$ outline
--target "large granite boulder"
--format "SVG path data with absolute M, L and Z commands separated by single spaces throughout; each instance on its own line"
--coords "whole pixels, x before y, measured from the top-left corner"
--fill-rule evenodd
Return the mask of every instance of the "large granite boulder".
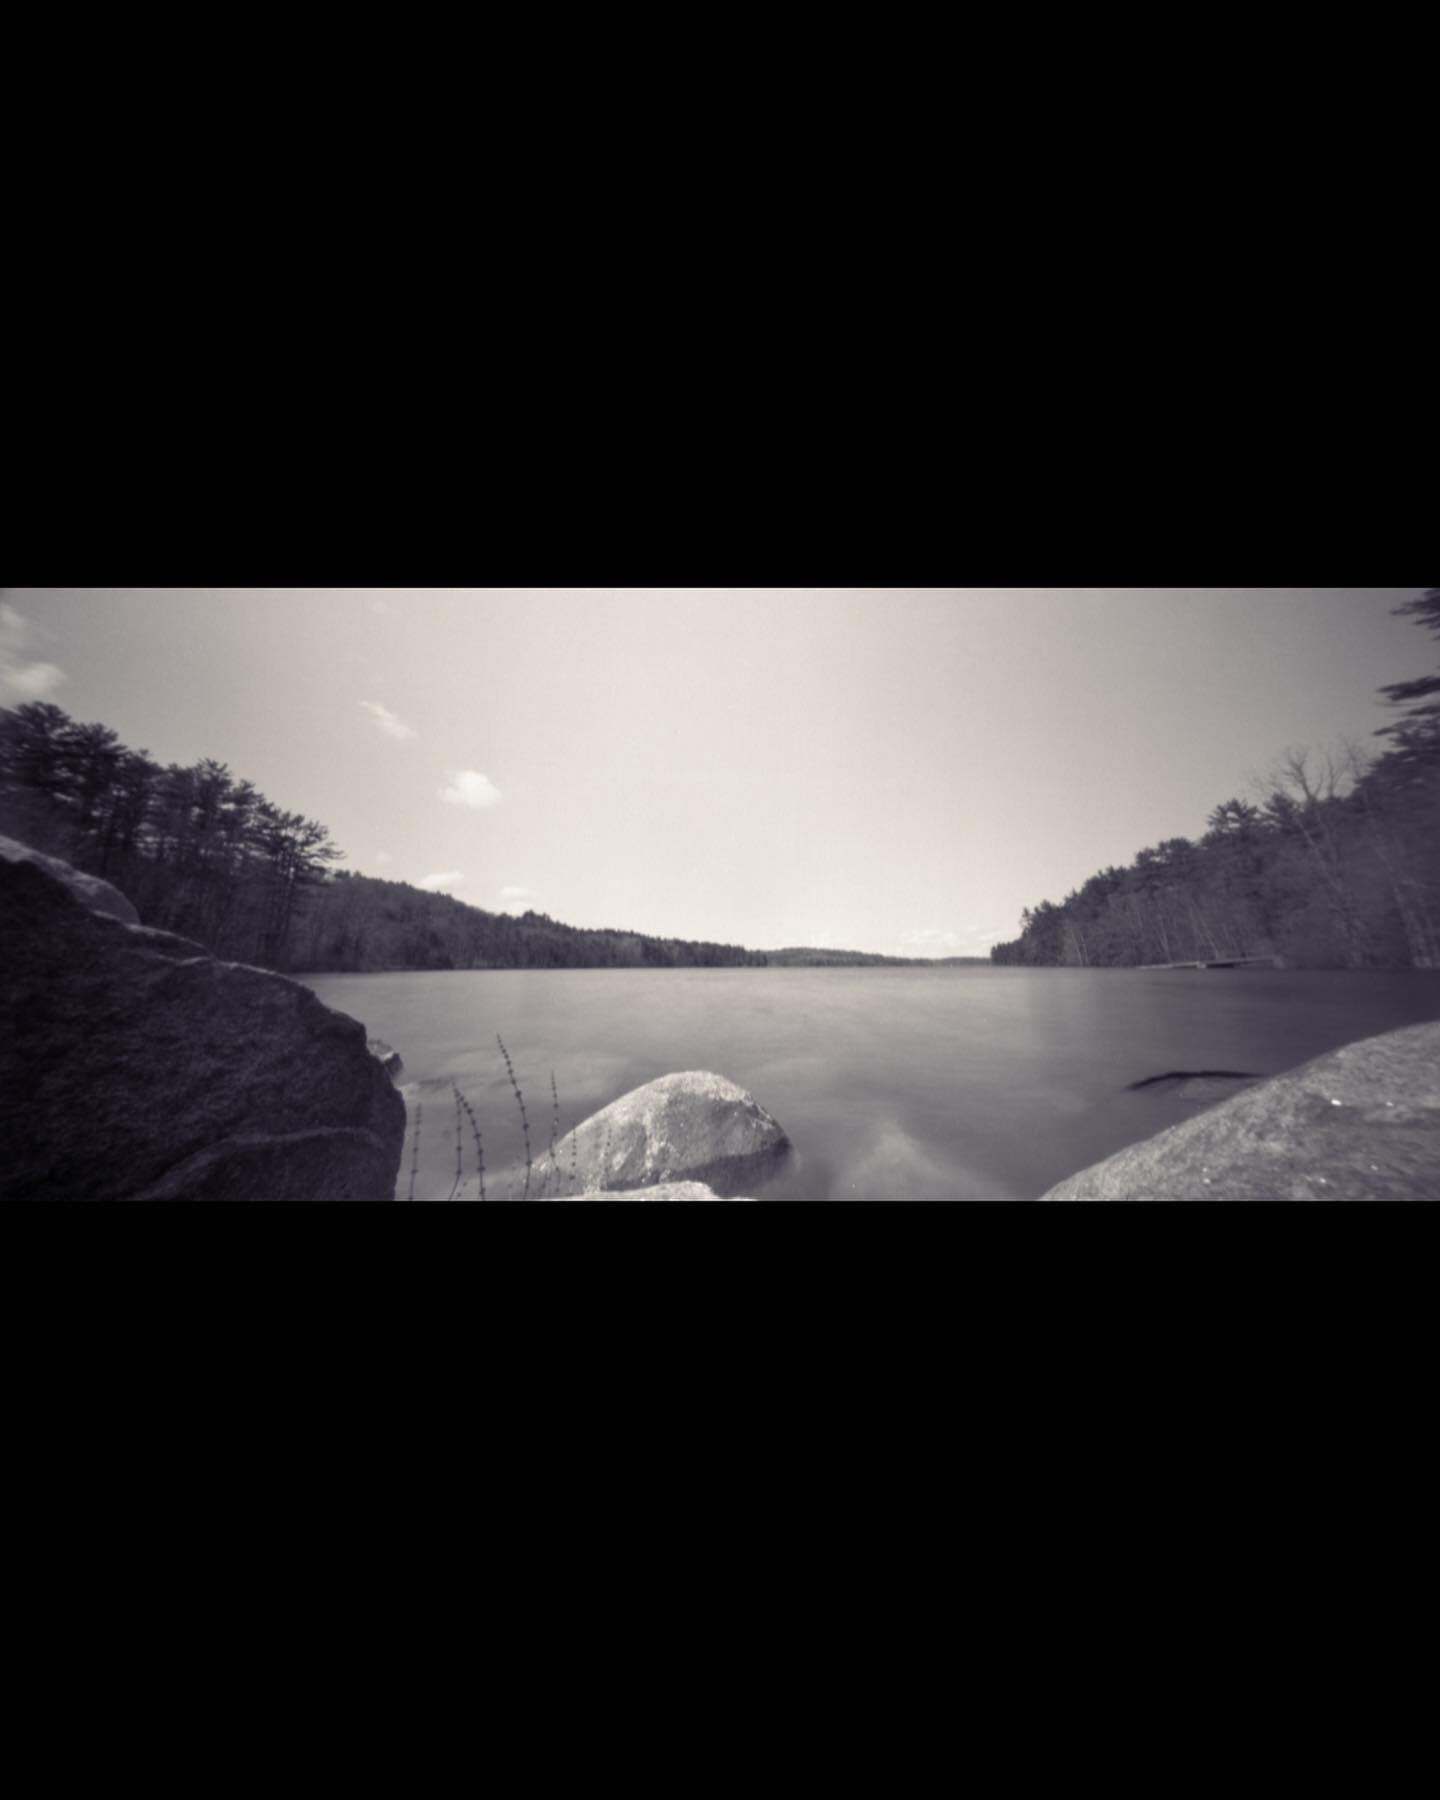
M 1413 1026 L 1349 1044 L 1282 1075 L 1261 1082 L 1214 1107 L 1066 1179 L 1041 1198 L 1054 1201 L 1215 1200 L 1415 1200 L 1440 1198 L 1440 1021 Z
M 248 966 L 219 961 L 192 942 L 90 909 L 95 895 L 49 869 L 54 859 L 0 855 L 0 937 L 5 961 L 0 993 L 0 1197 L 8 1199 L 393 1199 L 405 1128 L 405 1105 L 384 1067 L 368 1050 L 362 1024 L 325 1006 L 298 982 Z
M 789 1140 L 777 1121 L 737 1084 L 713 1072 L 691 1071 L 664 1076 L 626 1094 L 575 1128 L 557 1147 L 554 1167 L 547 1156 L 541 1159 L 532 1178 L 531 1194 L 561 1198 L 576 1186 L 569 1173 L 577 1167 L 584 1187 L 608 1191 L 649 1188 L 671 1182 L 704 1182 L 721 1198 L 733 1197 L 774 1170 L 789 1149 Z
M 117 918 L 128 924 L 139 924 L 139 915 L 131 901 L 111 884 L 98 877 L 79 871 L 59 858 L 38 851 L 14 839 L 0 835 L 0 861 L 31 863 L 47 872 L 89 910 Z

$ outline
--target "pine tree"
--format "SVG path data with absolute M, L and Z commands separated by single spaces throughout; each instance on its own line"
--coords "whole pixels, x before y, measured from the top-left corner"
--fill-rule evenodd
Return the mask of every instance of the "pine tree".
M 1382 687 L 1380 691 L 1391 705 L 1406 708 L 1403 717 L 1379 729 L 1375 735 L 1391 737 L 1414 756 L 1433 755 L 1440 751 L 1440 670 L 1431 675 Z M 1428 631 L 1440 637 L 1440 588 L 1429 588 L 1424 594 L 1393 609 L 1395 616 L 1412 616 Z

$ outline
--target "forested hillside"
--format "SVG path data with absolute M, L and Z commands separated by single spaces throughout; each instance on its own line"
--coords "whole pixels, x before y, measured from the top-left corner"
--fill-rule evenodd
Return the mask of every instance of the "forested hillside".
M 770 966 L 819 967 L 850 966 L 906 966 L 916 960 L 879 954 L 854 952 L 821 947 L 791 947 L 765 953 Z
M 324 826 L 278 807 L 221 763 L 208 759 L 188 767 L 157 764 L 145 750 L 131 751 L 103 724 L 79 724 L 53 703 L 34 702 L 0 713 L 0 831 L 111 881 L 133 901 L 144 923 L 192 938 L 223 957 L 288 971 L 470 968 L 764 965 L 765 955 L 730 946 L 651 937 L 622 930 L 589 931 L 570 928 L 533 911 L 518 918 L 488 912 L 400 883 L 331 871 L 339 854 Z
M 437 969 L 713 966 L 764 965 L 765 955 L 721 944 L 657 938 L 623 930 L 588 930 L 567 926 L 533 910 L 516 917 L 481 910 L 443 894 L 425 892 L 410 885 L 340 872 L 315 895 L 296 938 L 297 967 L 338 972 L 391 969 Z
M 530 910 L 519 917 L 482 910 L 444 894 L 330 868 L 340 855 L 324 826 L 282 809 L 218 761 L 161 766 L 145 750 L 131 751 L 103 724 L 79 724 L 53 703 L 33 702 L 0 714 L 0 831 L 113 881 L 135 904 L 144 923 L 193 938 L 219 955 L 284 971 L 353 971 L 509 968 L 827 965 L 904 961 L 846 951 L 797 949 L 768 954 L 717 943 L 657 937 L 622 929 L 579 929 Z
M 338 855 L 324 826 L 275 806 L 249 782 L 235 778 L 225 766 L 208 758 L 188 767 L 159 765 L 143 750 L 131 751 L 103 724 L 80 724 L 52 703 L 34 702 L 0 712 L 0 831 L 111 881 L 133 901 L 144 923 L 189 937 L 224 957 L 280 970 L 290 967 L 299 921 Z
M 1440 677 L 1439 673 L 1380 690 L 1400 716 L 1376 734 L 1389 745 L 1376 755 L 1356 748 L 1337 756 L 1287 752 L 1265 792 L 1217 805 L 1199 842 L 1177 837 L 1140 851 L 1131 865 L 1104 869 L 1058 904 L 1047 901 L 1023 913 L 1021 937 L 993 948 L 992 961 L 1002 964 L 1117 966 L 1272 955 L 1295 967 L 1440 967 Z M 1440 588 L 1395 609 L 1440 636 Z

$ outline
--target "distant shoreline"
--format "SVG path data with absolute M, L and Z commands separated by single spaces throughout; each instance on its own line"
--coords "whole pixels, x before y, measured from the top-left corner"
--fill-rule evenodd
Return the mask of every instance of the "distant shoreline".
M 294 979 L 318 976 L 400 974 L 535 973 L 556 974 L 600 971 L 633 974 L 643 973 L 690 972 L 700 969 L 757 972 L 779 969 L 898 967 L 919 968 L 994 967 L 989 958 L 909 959 L 859 955 L 852 959 L 838 958 L 812 962 L 776 961 L 768 963 L 664 964 L 478 965 L 461 969 L 440 969 L 402 965 L 365 969 L 310 969 L 286 971 Z
M 275 971 L 297 981 L 323 977 L 364 977 L 398 974 L 456 975 L 476 973 L 559 974 L 582 972 L 610 972 L 620 974 L 680 973 L 714 969 L 727 972 L 763 973 L 767 971 L 872 968 L 916 968 L 937 970 L 950 968 L 1027 969 L 1031 972 L 1121 975 L 1146 973 L 1191 974 L 1200 972 L 1186 968 L 1147 968 L 1135 965 L 1109 965 L 1103 966 L 994 964 L 987 958 L 930 960 L 868 958 L 863 961 L 837 961 L 821 963 L 625 965 L 618 964 L 534 965 L 493 965 L 462 969 L 419 968 L 405 965 L 370 969 L 316 969 Z M 1440 970 L 1416 970 L 1399 964 L 1356 969 L 1302 967 L 1277 970 L 1272 968 L 1226 971 L 1237 974 L 1318 974 L 1362 977 L 1402 973 L 1440 979 Z

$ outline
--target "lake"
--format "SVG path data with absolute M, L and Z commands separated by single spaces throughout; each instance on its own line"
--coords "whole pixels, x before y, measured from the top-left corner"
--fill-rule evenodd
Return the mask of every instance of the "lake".
M 447 1198 L 455 1178 L 454 1078 L 475 1110 L 483 1132 L 489 1198 L 504 1198 L 507 1166 L 523 1160 L 521 1124 L 495 1038 L 503 1036 L 525 1097 L 536 1159 L 550 1142 L 552 1069 L 559 1092 L 561 1133 L 632 1088 L 674 1070 L 711 1069 L 746 1087 L 792 1136 L 796 1154 L 779 1177 L 754 1191 L 762 1199 L 1033 1199 L 1076 1170 L 1197 1111 L 1171 1083 L 1127 1093 L 1127 1084 L 1173 1070 L 1283 1071 L 1350 1040 L 1440 1016 L 1440 972 L 1170 971 L 909 967 L 812 969 L 533 970 L 309 976 L 306 983 L 328 1004 L 358 1019 L 401 1053 L 410 1119 L 398 1193 L 409 1194 L 416 1102 L 424 1107 L 415 1198 Z M 465 1198 L 476 1198 L 473 1145 L 464 1137 Z

